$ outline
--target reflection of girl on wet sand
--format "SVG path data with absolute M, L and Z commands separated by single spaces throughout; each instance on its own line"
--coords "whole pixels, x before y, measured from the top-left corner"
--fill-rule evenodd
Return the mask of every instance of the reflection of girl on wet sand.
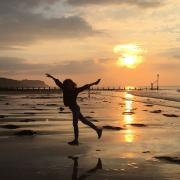
M 99 158 L 97 163 L 95 167 L 85 172 L 85 173 L 78 177 L 78 157 L 69 156 L 69 158 L 73 160 L 74 161 L 73 170 L 72 176 L 72 180 L 83 180 L 88 177 L 92 175 L 92 174 L 98 172 L 96 171 L 102 169 L 102 163 L 100 158 Z
M 78 140 L 79 134 L 78 123 L 78 119 L 83 123 L 87 125 L 96 131 L 98 138 L 101 138 L 102 132 L 102 128 L 99 128 L 92 123 L 83 116 L 80 111 L 80 107 L 78 105 L 76 100 L 79 93 L 90 88 L 91 86 L 96 85 L 100 82 L 100 79 L 92 83 L 88 84 L 85 85 L 81 87 L 77 87 L 76 83 L 69 79 L 64 80 L 63 83 L 49 74 L 46 74 L 46 76 L 53 79 L 57 86 L 61 88 L 63 92 L 63 97 L 64 105 L 68 107 L 69 107 L 72 112 L 73 116 L 74 137 L 74 140 L 68 143 L 71 145 L 77 145 L 79 144 Z

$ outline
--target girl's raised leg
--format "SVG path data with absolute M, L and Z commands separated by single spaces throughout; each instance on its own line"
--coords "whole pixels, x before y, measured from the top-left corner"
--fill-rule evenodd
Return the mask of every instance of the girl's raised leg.
M 100 128 L 99 128 L 91 122 L 88 120 L 80 113 L 79 116 L 80 121 L 85 124 L 87 125 L 96 131 L 98 135 L 98 138 L 101 138 L 102 133 L 102 129 Z

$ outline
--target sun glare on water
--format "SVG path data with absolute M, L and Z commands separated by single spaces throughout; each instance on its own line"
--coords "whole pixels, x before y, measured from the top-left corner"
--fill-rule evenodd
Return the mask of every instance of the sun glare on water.
M 135 68 L 140 64 L 143 62 L 143 55 L 145 52 L 139 45 L 135 44 L 126 44 L 124 45 L 116 45 L 113 50 L 115 54 L 116 53 L 119 53 L 120 55 L 117 61 L 117 65 L 124 67 L 131 68 L 131 69 Z

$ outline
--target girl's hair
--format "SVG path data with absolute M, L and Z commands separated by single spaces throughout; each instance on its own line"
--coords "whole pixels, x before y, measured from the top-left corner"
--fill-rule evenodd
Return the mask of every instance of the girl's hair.
M 72 89 L 77 87 L 77 85 L 73 80 L 69 79 L 65 79 L 63 82 L 63 86 L 66 88 L 72 88 Z

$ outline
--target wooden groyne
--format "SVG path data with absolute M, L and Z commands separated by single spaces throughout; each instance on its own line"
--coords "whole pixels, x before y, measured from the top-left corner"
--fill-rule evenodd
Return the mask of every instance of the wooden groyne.
M 9 94 L 14 93 L 20 94 L 23 93 L 38 93 L 36 94 L 43 93 L 41 94 L 46 93 L 58 93 L 62 91 L 60 89 L 55 87 L 53 89 L 52 87 L 46 88 L 48 87 L 42 88 L 28 88 L 22 87 L 24 88 L 0 88 L 0 94 L 9 93 Z M 123 88 L 117 87 L 119 88 L 111 87 L 99 87 L 95 88 L 91 88 L 90 91 L 124 91 L 128 90 L 125 88 Z M 139 88 L 135 88 L 135 89 L 127 89 L 129 90 L 143 90 Z

